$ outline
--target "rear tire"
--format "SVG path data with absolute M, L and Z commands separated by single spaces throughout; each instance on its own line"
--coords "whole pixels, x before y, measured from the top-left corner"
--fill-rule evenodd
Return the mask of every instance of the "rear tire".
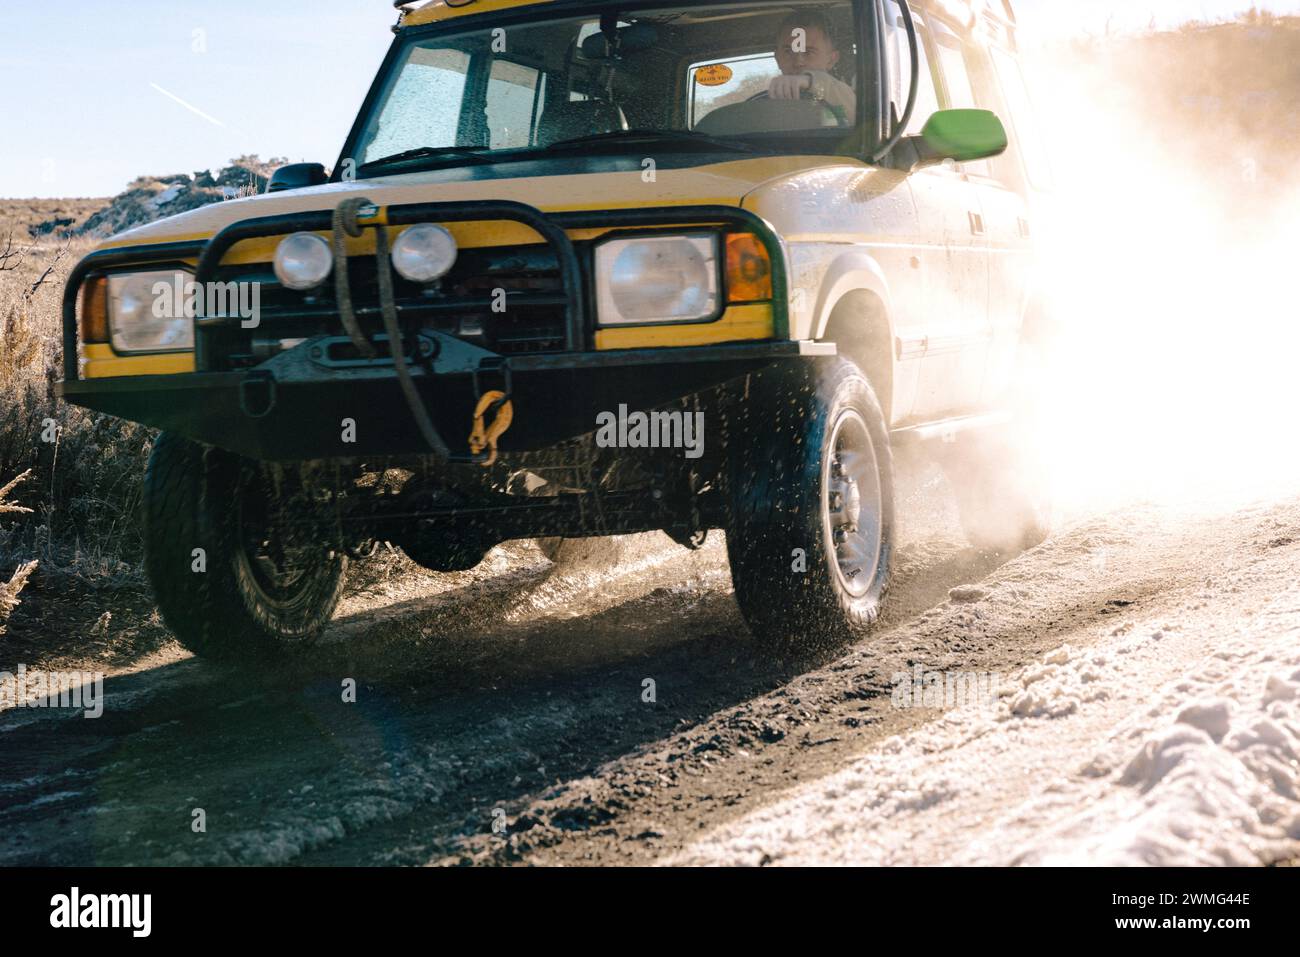
M 869 382 L 853 363 L 839 359 L 790 370 L 768 371 L 752 376 L 739 423 L 732 430 L 729 450 L 731 513 L 726 535 L 736 599 L 753 634 L 772 652 L 783 655 L 833 648 L 865 635 L 877 618 L 888 587 L 894 535 L 893 465 L 885 419 Z
M 960 437 L 943 453 L 943 466 L 953 490 L 963 531 L 969 543 L 978 550 L 1014 555 L 1037 546 L 1047 539 L 1052 529 L 1052 498 L 1049 481 L 1043 469 L 1037 466 L 1024 441 L 1007 429 Z
M 260 467 L 237 456 L 164 432 L 156 439 L 145 475 L 143 495 L 143 522 L 146 570 L 165 623 L 185 647 L 199 656 L 225 661 L 267 660 L 286 657 L 313 645 L 330 619 L 341 595 L 348 558 L 339 551 L 308 541 L 294 541 L 274 519 L 281 505 L 262 483 Z M 281 565 L 268 556 L 281 554 Z
M 451 573 L 469 571 L 477 567 L 482 563 L 492 546 L 472 541 L 446 540 L 439 542 L 403 542 L 399 546 L 410 560 L 428 571 L 436 573 Z
M 559 564 L 564 548 L 565 538 L 551 536 L 535 539 L 536 544 L 543 555 L 554 564 Z
M 398 545 L 411 561 L 429 571 L 437 573 L 452 573 L 472 570 L 482 563 L 488 552 L 499 542 L 476 535 L 469 529 L 463 534 L 449 534 L 445 527 L 433 522 L 415 518 L 406 523 L 403 535 L 392 543 Z M 415 487 L 404 493 L 403 507 L 406 512 L 418 514 L 435 511 L 447 512 L 469 504 L 463 497 L 442 489 Z
M 953 489 L 963 530 L 969 543 L 978 549 L 1012 556 L 1041 544 L 1052 533 L 1053 491 L 1051 477 L 1040 450 L 1034 448 L 1033 438 L 1045 434 L 1041 411 L 1051 378 L 1047 351 L 1028 338 L 1019 347 L 1014 378 L 1005 404 L 1012 414 L 1011 424 L 994 429 L 961 434 L 941 452 L 941 463 Z

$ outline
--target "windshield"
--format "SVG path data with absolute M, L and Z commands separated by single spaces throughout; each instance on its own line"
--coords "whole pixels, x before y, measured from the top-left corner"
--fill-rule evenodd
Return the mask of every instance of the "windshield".
M 852 3 L 749 3 L 639 9 L 456 32 L 408 42 L 387 78 L 352 153 L 362 173 L 387 172 L 392 166 L 483 163 L 524 151 L 631 148 L 650 139 L 669 149 L 787 149 L 848 150 L 858 113 L 856 33 Z

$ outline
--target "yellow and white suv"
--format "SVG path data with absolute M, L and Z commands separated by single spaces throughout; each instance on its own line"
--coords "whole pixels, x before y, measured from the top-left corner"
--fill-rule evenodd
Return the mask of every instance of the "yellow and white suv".
M 195 210 L 118 235 L 77 265 L 65 297 L 66 401 L 162 429 L 145 477 L 146 564 L 167 624 L 195 652 L 230 659 L 279 654 L 312 643 L 333 614 L 348 560 L 387 540 L 435 571 L 472 568 L 493 545 L 512 538 L 597 536 L 661 529 L 686 547 L 699 547 L 710 529 L 725 529 L 737 598 L 756 636 L 792 650 L 858 635 L 875 619 L 888 584 L 894 531 L 892 446 L 931 439 L 968 474 L 962 506 L 973 538 L 984 546 L 1028 546 L 1046 535 L 1043 504 L 1022 488 L 1000 436 L 1022 347 L 1039 320 L 1032 283 L 1032 212 L 1042 178 L 1009 3 L 876 0 L 656 3 L 549 0 L 442 0 L 402 12 L 393 46 L 331 172 L 309 163 L 280 169 L 266 194 Z

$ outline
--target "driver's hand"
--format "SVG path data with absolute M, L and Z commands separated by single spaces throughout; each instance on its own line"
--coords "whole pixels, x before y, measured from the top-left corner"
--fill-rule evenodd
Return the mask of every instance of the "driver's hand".
M 803 91 L 811 88 L 812 80 L 807 74 L 797 74 L 795 75 L 782 75 L 773 79 L 769 87 L 769 98 L 776 100 L 799 100 Z

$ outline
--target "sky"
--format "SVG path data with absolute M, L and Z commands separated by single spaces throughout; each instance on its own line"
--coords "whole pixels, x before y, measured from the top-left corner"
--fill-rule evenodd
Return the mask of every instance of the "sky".
M 393 9 L 387 0 L 62 0 L 57 4 L 0 0 L 0 197 L 110 196 L 139 175 L 163 175 L 218 167 L 246 152 L 333 165 L 352 120 L 392 39 Z M 1104 30 L 1108 19 L 1116 29 L 1175 24 L 1185 19 L 1225 17 L 1250 6 L 1250 0 L 1018 0 L 1016 6 L 1027 26 L 1048 33 Z M 1257 0 L 1261 9 L 1300 14 L 1300 0 Z
M 1154 22 L 1158 28 L 1172 27 L 1188 20 L 1212 20 L 1231 17 L 1254 6 L 1261 10 L 1281 14 L 1300 14 L 1300 0 L 1012 0 L 1022 22 L 1033 30 L 1056 34 L 1083 31 L 1103 33 L 1108 25 L 1115 30 L 1144 29 Z

